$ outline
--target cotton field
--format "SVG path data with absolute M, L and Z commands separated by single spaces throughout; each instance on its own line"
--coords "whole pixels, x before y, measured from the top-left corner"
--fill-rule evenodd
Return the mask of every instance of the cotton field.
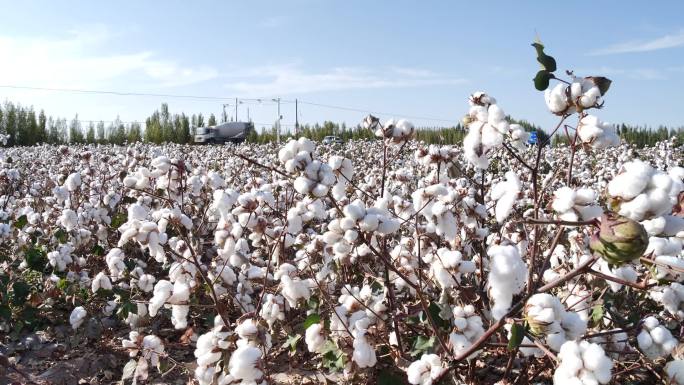
M 0 149 L 0 322 L 5 371 L 24 381 L 41 381 L 22 370 L 25 336 L 39 331 L 44 339 L 62 344 L 62 355 L 90 348 L 115 355 L 113 370 L 90 378 L 90 383 L 129 382 L 137 383 L 260 384 L 320 382 L 408 384 L 539 383 L 569 384 L 654 383 L 684 384 L 684 350 L 681 345 L 684 310 L 684 151 L 674 140 L 638 150 L 620 142 L 612 127 L 597 118 L 605 93 L 591 78 L 574 78 L 545 92 L 546 107 L 560 118 L 554 133 L 569 136 L 571 146 L 529 145 L 523 128 L 507 121 L 503 107 L 486 92 L 473 93 L 464 107 L 468 132 L 462 146 L 428 146 L 414 140 L 414 126 L 406 120 L 364 119 L 364 125 L 376 132 L 377 140 L 326 146 L 303 138 L 267 145 L 188 146 L 135 144 L 128 146 L 39 146 Z

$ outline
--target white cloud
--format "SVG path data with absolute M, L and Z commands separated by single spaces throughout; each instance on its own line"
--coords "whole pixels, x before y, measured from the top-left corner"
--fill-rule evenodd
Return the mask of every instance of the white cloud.
M 681 30 L 673 34 L 670 34 L 650 40 L 635 40 L 613 45 L 592 51 L 589 55 L 604 55 L 624 53 L 645 52 L 665 49 L 679 47 L 684 45 L 684 30 Z
M 133 78 L 152 87 L 166 87 L 192 84 L 216 78 L 219 72 L 209 66 L 187 67 L 173 61 L 160 58 L 152 51 L 141 51 L 129 53 L 98 53 L 107 48 L 107 44 L 113 36 L 105 27 L 95 26 L 89 29 L 72 31 L 64 37 L 28 37 L 0 36 L 0 77 L 0 83 L 15 85 L 60 88 L 98 88 L 112 86 L 120 86 L 120 82 L 124 77 Z
M 412 68 L 396 67 L 378 70 L 361 67 L 338 67 L 323 71 L 313 72 L 307 72 L 294 65 L 260 67 L 236 73 L 230 76 L 235 80 L 226 84 L 226 88 L 237 94 L 248 96 L 271 96 L 357 89 L 394 88 L 404 88 L 443 85 L 452 85 L 465 83 L 465 79 L 438 74 L 428 70 Z

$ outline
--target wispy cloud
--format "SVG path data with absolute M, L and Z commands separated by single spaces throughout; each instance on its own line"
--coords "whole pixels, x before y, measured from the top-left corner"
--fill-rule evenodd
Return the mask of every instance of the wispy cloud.
M 0 35 L 0 56 L 5 59 L 0 61 L 0 83 L 5 84 L 47 87 L 82 88 L 93 88 L 114 86 L 123 79 L 131 79 L 152 87 L 166 87 L 192 84 L 216 78 L 219 74 L 217 70 L 208 66 L 186 66 L 175 61 L 163 58 L 151 51 L 142 51 L 123 53 L 109 53 L 106 46 L 114 36 L 104 26 L 74 30 L 62 37 L 21 37 Z
M 377 69 L 373 69 L 362 67 L 338 67 L 322 71 L 308 72 L 295 65 L 286 65 L 259 67 L 244 72 L 231 75 L 235 81 L 226 84 L 226 88 L 240 95 L 258 96 L 268 96 L 359 89 L 396 88 L 404 88 L 461 84 L 467 81 L 462 78 L 443 75 L 425 69 L 415 68 L 396 67 Z
M 603 66 L 592 71 L 582 71 L 582 73 L 600 74 L 608 76 L 628 78 L 634 80 L 662 80 L 667 79 L 667 70 L 654 68 L 619 68 Z
M 605 55 L 625 53 L 645 52 L 659 50 L 684 46 L 684 29 L 675 33 L 648 40 L 636 40 L 620 43 L 592 51 L 589 55 Z

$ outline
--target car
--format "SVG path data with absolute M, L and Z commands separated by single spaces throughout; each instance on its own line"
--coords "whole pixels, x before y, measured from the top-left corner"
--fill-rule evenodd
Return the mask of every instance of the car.
M 342 144 L 343 142 L 341 138 L 334 136 L 325 136 L 323 140 L 322 141 L 323 144 Z

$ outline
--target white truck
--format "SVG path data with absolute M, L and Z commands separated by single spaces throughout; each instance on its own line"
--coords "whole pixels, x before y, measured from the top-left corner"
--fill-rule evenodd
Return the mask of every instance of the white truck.
M 254 126 L 252 122 L 227 122 L 215 126 L 203 127 L 198 127 L 193 141 L 197 144 L 208 144 L 232 142 L 233 143 L 240 143 L 244 142 L 248 135 L 254 130 Z

